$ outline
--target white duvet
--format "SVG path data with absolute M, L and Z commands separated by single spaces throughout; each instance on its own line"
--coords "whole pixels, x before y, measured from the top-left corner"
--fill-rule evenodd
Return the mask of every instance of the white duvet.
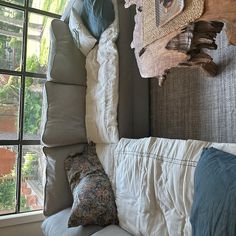
M 86 123 L 87 137 L 89 141 L 93 141 L 95 143 L 117 143 L 119 139 L 117 118 L 118 96 L 119 77 L 118 68 L 118 51 L 115 42 L 118 36 L 119 29 L 118 24 L 118 9 L 116 0 L 113 1 L 115 12 L 115 20 L 102 34 L 98 43 L 89 53 L 86 59 L 87 81 L 86 104 Z
M 86 28 L 79 16 L 79 12 L 83 2 L 79 0 L 73 6 L 70 16 L 69 23 L 69 27 L 75 42 L 77 46 L 86 57 L 87 82 L 86 101 L 86 112 L 85 121 L 88 141 L 92 141 L 95 143 L 101 143 L 105 144 L 112 143 L 117 143 L 119 139 L 117 118 L 118 96 L 119 77 L 118 68 L 118 51 L 115 42 L 118 36 L 119 30 L 118 8 L 116 0 L 112 0 L 115 12 L 115 20 L 102 34 L 98 42 Z
M 236 155 L 236 144 L 221 144 L 190 140 L 176 140 L 156 138 L 145 138 L 143 139 L 123 139 L 116 145 L 97 145 L 97 153 L 111 181 L 116 197 L 116 201 L 120 226 L 133 235 L 154 236 L 191 236 L 191 225 L 189 220 L 193 197 L 193 184 L 194 172 L 203 147 L 213 146 L 217 148 Z

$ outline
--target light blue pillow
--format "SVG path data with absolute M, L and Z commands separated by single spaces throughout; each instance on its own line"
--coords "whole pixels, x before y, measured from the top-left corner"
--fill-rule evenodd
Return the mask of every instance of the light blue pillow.
M 194 182 L 194 196 L 190 221 L 192 225 L 192 236 L 236 236 L 236 156 L 211 147 L 208 149 L 204 149 L 195 171 Z
M 110 0 L 84 0 L 83 2 L 83 6 L 80 13 L 81 14 L 81 18 L 84 24 L 91 33 L 95 38 L 99 39 L 101 35 L 110 24 L 114 21 L 115 17 L 114 7 L 112 1 Z

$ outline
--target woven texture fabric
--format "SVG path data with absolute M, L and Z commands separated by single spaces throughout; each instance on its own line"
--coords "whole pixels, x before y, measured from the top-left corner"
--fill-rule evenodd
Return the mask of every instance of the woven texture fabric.
M 236 142 L 236 64 L 236 47 L 227 45 L 228 41 L 223 33 L 217 38 L 218 50 L 210 52 L 219 68 L 219 74 L 215 77 L 208 77 L 198 69 L 190 69 L 180 68 L 172 69 L 163 87 L 158 87 L 158 81 L 153 79 L 151 82 L 151 115 L 152 135 L 160 137 L 191 139 L 196 139 L 217 142 Z
M 144 47 L 149 44 L 156 40 L 160 39 L 168 34 L 187 26 L 190 22 L 193 22 L 201 16 L 203 12 L 204 8 L 204 4 L 205 0 L 186 0 L 185 2 L 185 6 L 184 11 L 163 26 L 161 27 L 157 27 L 156 22 L 156 14 L 152 14 L 157 11 L 156 10 L 156 6 L 155 1 L 145 0 L 143 0 L 142 4 L 143 4 L 143 47 Z

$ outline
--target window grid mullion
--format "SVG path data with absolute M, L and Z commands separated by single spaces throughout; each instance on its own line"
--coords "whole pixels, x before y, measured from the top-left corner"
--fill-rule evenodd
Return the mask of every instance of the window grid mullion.
M 40 145 L 40 140 L 22 140 L 21 142 L 18 140 L 0 140 L 0 146 L 7 145 L 5 146 L 17 145 L 21 144 L 24 145 Z
M 23 150 L 22 144 L 24 133 L 24 111 L 25 91 L 25 74 L 26 68 L 27 48 L 27 42 L 28 26 L 29 12 L 28 10 L 29 0 L 25 0 L 24 20 L 23 36 L 22 55 L 22 67 L 21 69 L 22 73 L 21 80 L 20 101 L 20 105 L 19 126 L 19 136 L 18 138 L 19 142 L 18 151 L 17 168 L 16 199 L 16 213 L 20 213 L 20 208 L 21 188 L 21 176 L 22 158 L 23 160 L 22 153 L 22 148 Z
M 10 7 L 10 8 L 16 9 L 16 10 L 21 10 L 24 11 L 27 6 L 28 11 L 32 12 L 32 13 L 36 13 L 36 14 L 44 15 L 49 17 L 52 17 L 52 18 L 60 18 L 62 16 L 58 14 L 55 13 L 49 12 L 48 11 L 40 10 L 41 9 L 31 8 L 31 7 L 29 7 L 29 3 L 27 3 L 27 0 L 25 1 L 25 6 L 18 5 L 13 3 L 5 2 L 5 1 L 0 0 L 0 5 L 5 6 L 5 7 Z M 26 4 L 28 4 L 28 5 L 26 6 Z
M 19 76 L 25 75 L 25 77 L 32 77 L 42 79 L 46 79 L 46 74 L 38 73 L 31 72 L 27 72 L 27 71 L 23 73 L 24 72 L 10 70 L 0 69 L 0 74 L 3 74 L 16 76 L 21 77 Z
M 16 206 L 15 213 L 19 213 L 20 211 L 20 206 L 21 184 L 21 175 L 22 159 L 22 146 L 23 145 L 19 144 L 18 149 L 17 167 L 17 171 L 16 188 Z

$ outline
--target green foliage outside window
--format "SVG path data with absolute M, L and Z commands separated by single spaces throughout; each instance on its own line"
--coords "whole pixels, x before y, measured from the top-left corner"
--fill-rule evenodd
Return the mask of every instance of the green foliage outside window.
M 11 211 L 15 209 L 15 204 L 16 188 L 16 184 L 13 178 L 8 180 L 2 180 L 0 183 L 0 190 L 1 188 L 0 195 L 0 211 Z M 21 211 L 25 211 L 30 210 L 30 208 L 26 206 L 26 197 L 21 195 L 20 206 Z M 9 176 L 4 176 L 7 177 Z
M 37 156 L 33 153 L 29 153 L 31 152 L 27 153 L 26 154 L 24 157 L 24 163 L 22 169 L 22 176 L 26 177 L 30 177 L 33 178 L 37 177 L 37 169 L 34 167 L 37 166 Z
M 2 180 L 0 182 L 0 211 L 10 211 L 15 209 L 16 186 L 16 181 L 15 183 L 16 175 L 16 165 L 13 170 L 10 174 L 4 176 Z M 36 177 L 37 173 L 37 169 L 35 169 L 35 166 L 37 166 L 37 158 L 35 154 L 31 153 L 27 153 L 24 157 L 24 163 L 22 167 L 22 176 L 25 178 L 32 178 Z M 26 211 L 31 209 L 26 205 L 26 200 L 25 196 L 21 195 L 20 203 L 20 207 L 21 211 Z
M 34 91 L 31 87 L 33 83 L 33 79 L 31 78 L 26 78 L 25 87 L 25 99 L 24 122 L 24 132 L 28 134 L 37 134 L 40 126 L 42 109 L 41 105 L 42 101 L 42 95 L 40 91 Z M 20 80 L 15 78 L 11 75 L 7 83 L 3 86 L 0 89 L 0 98 L 1 104 L 8 104 L 10 103 L 14 105 L 19 99 Z M 33 70 L 37 68 L 40 68 L 40 65 L 36 56 L 31 56 L 27 61 L 29 68 Z
M 14 210 L 15 208 L 16 185 L 16 166 L 15 166 L 10 174 L 4 176 L 0 182 L 0 211 Z M 22 166 L 22 176 L 24 179 L 31 178 L 37 178 L 37 169 L 34 167 L 38 165 L 37 162 L 37 158 L 36 154 L 29 152 L 25 154 L 24 158 L 24 162 Z M 21 195 L 20 206 L 21 211 L 25 211 L 30 210 L 30 208 L 26 206 L 26 200 L 25 196 Z
M 1 188 L 0 195 L 0 211 L 11 211 L 15 209 L 15 198 L 16 194 L 15 190 L 16 188 L 15 184 L 16 184 L 14 180 L 13 179 L 11 180 L 4 180 L 0 182 L 0 190 Z M 26 197 L 21 195 L 20 206 L 21 211 L 25 211 L 30 210 L 30 208 L 26 206 Z
M 0 183 L 0 190 L 1 188 L 0 195 L 0 210 L 13 210 L 15 206 L 14 207 L 15 197 L 15 181 L 13 180 L 2 180 Z

